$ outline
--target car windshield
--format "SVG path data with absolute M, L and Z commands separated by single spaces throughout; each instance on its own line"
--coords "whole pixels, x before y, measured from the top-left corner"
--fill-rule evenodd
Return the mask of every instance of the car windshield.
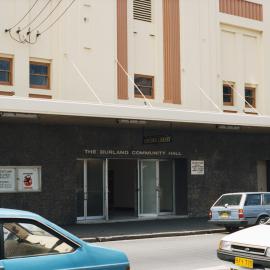
M 227 205 L 232 206 L 237 206 L 239 205 L 241 200 L 242 194 L 232 194 L 230 195 L 224 195 L 216 202 L 214 206 L 223 206 Z

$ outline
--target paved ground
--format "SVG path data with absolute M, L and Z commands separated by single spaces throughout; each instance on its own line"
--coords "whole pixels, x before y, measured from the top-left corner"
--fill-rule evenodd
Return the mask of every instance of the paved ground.
M 123 251 L 128 255 L 131 265 L 131 270 L 144 270 L 148 269 L 163 270 L 228 270 L 229 268 L 226 262 L 219 260 L 216 255 L 216 251 L 219 241 L 225 234 L 213 234 L 209 235 L 202 235 L 178 237 L 148 239 L 144 239 L 128 241 L 119 241 L 100 243 L 96 244 L 105 247 L 115 248 Z
M 64 228 L 72 233 L 80 237 L 80 238 L 87 239 L 92 242 L 99 241 L 106 241 L 115 240 L 130 239 L 147 238 L 165 236 L 173 236 L 189 234 L 197 234 L 209 232 L 216 232 L 222 230 L 222 228 L 219 228 L 207 222 L 207 218 L 181 218 L 179 219 L 167 219 L 147 220 L 141 221 L 119 222 L 114 223 L 92 224 L 86 224 L 67 226 Z

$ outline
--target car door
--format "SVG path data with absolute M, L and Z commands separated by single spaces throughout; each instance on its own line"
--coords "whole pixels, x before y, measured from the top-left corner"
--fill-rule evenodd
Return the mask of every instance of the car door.
M 1 255 L 2 260 L 1 261 L 2 268 L 6 270 L 12 270 L 16 269 L 21 270 L 40 270 L 59 269 L 57 270 L 73 268 L 74 269 L 79 269 L 80 263 L 79 264 L 80 256 L 78 256 L 79 246 L 64 238 L 60 235 L 55 234 L 53 231 L 47 230 L 45 226 L 36 222 L 22 219 L 6 219 L 1 221 L 1 232 L 2 236 Z

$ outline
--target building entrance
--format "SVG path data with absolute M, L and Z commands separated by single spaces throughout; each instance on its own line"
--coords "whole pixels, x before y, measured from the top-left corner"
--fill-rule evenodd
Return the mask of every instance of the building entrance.
M 175 166 L 175 160 L 125 159 L 89 159 L 81 161 L 83 164 L 83 171 L 80 175 L 79 184 L 77 190 L 77 204 L 78 222 L 84 222 L 101 219 L 108 220 L 112 220 L 131 219 L 147 217 L 156 217 L 162 215 L 171 215 L 176 214 L 176 209 L 175 202 L 180 193 L 175 190 L 176 183 L 175 178 L 176 173 Z

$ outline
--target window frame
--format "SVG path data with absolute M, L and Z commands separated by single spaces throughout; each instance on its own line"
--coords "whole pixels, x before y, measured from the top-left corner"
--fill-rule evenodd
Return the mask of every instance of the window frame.
M 8 72 L 9 74 L 9 81 L 0 81 L 0 85 L 13 85 L 13 58 L 11 57 L 4 57 L 0 56 L 0 62 L 1 60 L 8 61 L 10 65 L 10 67 L 9 71 L 4 70 L 0 70 L 1 71 Z
M 227 83 L 223 82 L 223 89 L 222 87 L 223 94 L 222 92 L 223 104 L 225 106 L 234 106 L 234 91 L 235 83 L 231 82 L 232 83 Z M 224 94 L 224 86 L 226 86 L 230 88 L 231 92 L 230 94 Z M 228 96 L 231 97 L 231 101 L 229 102 L 224 102 L 224 96 Z
M 142 92 L 146 98 L 150 99 L 154 99 L 155 97 L 155 86 L 154 88 L 155 77 L 151 75 L 135 74 L 134 75 L 134 82 L 138 87 Z M 152 81 L 152 95 L 145 95 L 141 89 L 140 88 L 140 85 L 136 84 L 135 82 L 136 76 L 139 77 L 143 77 L 149 79 L 149 77 Z M 136 90 L 137 90 L 134 84 L 134 97 L 137 98 L 142 98 L 144 97 L 140 94 L 136 94 Z M 150 87 L 148 86 L 141 86 L 142 87 Z
M 32 61 L 32 59 L 29 63 L 29 84 L 30 88 L 41 89 L 50 90 L 51 82 L 51 63 L 44 62 Z M 48 72 L 47 76 L 46 76 L 42 74 L 33 74 L 31 75 L 38 76 L 47 77 L 48 79 L 48 83 L 45 85 L 39 85 L 31 84 L 31 77 L 30 68 L 31 64 L 33 65 L 42 66 L 46 66 L 48 68 Z
M 81 245 L 73 240 L 67 237 L 61 233 L 50 226 L 47 225 L 39 221 L 29 218 L 0 218 L 0 260 L 10 260 L 24 258 L 38 257 L 45 256 L 61 255 L 66 254 L 70 254 L 75 253 L 77 249 L 81 247 Z M 42 229 L 47 232 L 48 232 L 53 236 L 58 238 L 73 248 L 73 251 L 64 253 L 55 253 L 41 254 L 25 256 L 18 256 L 10 258 L 6 258 L 5 256 L 4 243 L 4 228 L 3 224 L 6 223 L 14 223 L 26 223 L 34 225 Z
M 245 108 L 249 108 L 251 109 L 253 108 L 251 107 L 256 108 L 256 88 L 257 90 L 256 86 L 253 86 L 245 85 Z M 249 98 L 250 98 L 254 101 L 251 103 L 249 101 L 249 105 L 246 100 L 247 95 L 246 97 L 246 90 L 251 90 L 253 92 L 252 97 L 247 97 Z M 251 105 L 252 107 L 249 106 Z

